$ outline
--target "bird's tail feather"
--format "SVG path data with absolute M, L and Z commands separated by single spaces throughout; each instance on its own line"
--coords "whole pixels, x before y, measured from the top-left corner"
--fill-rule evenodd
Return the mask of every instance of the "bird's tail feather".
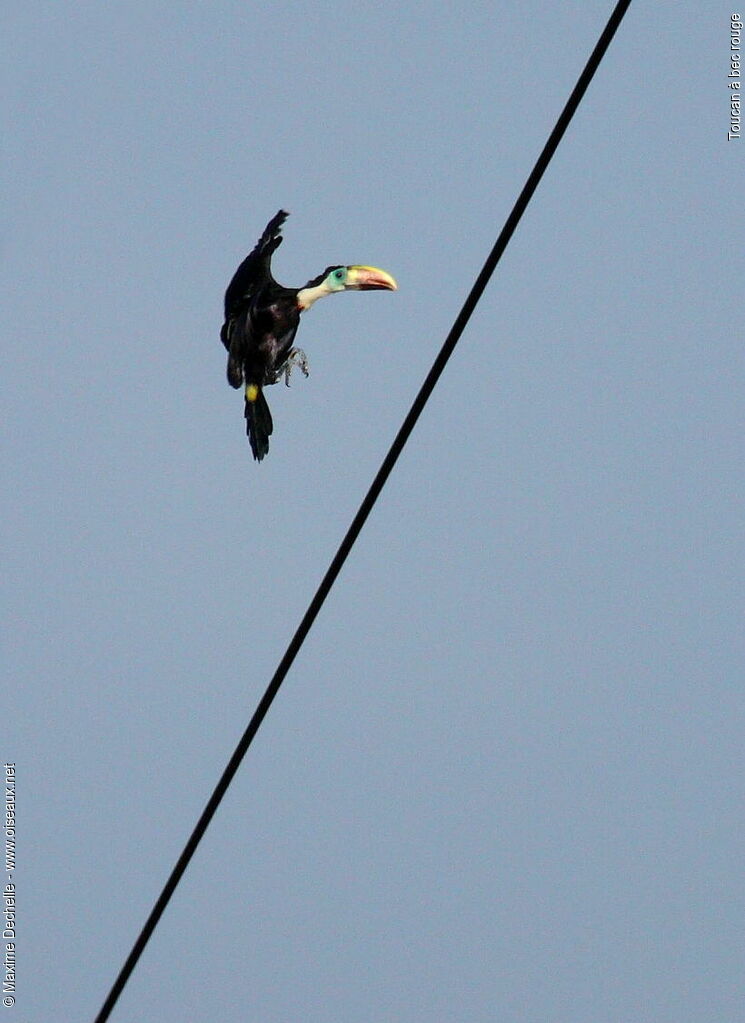
M 255 384 L 247 384 L 245 394 L 245 413 L 247 434 L 253 455 L 255 460 L 261 461 L 268 452 L 269 448 L 269 437 L 273 431 L 273 424 L 270 410 L 261 388 Z

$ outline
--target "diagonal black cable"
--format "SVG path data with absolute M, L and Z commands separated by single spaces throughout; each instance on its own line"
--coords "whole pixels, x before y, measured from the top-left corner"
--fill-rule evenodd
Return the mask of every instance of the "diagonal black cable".
M 320 610 L 450 357 L 585 93 L 606 51 L 632 0 L 619 0 L 546 143 L 500 234 L 374 480 L 311 602 L 277 669 L 147 920 L 94 1023 L 105 1023 L 176 888 Z

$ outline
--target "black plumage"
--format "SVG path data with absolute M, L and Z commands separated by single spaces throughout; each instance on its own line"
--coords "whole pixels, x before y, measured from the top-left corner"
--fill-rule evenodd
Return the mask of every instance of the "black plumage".
M 269 222 L 253 250 L 238 267 L 225 293 L 225 318 L 220 337 L 228 352 L 227 378 L 233 388 L 245 387 L 245 415 L 248 438 L 254 458 L 260 461 L 269 451 L 269 437 L 273 430 L 272 417 L 263 392 L 263 387 L 276 383 L 284 373 L 287 383 L 292 368 L 298 365 L 307 377 L 307 363 L 304 353 L 292 347 L 302 311 L 323 295 L 343 290 L 396 289 L 395 281 L 383 271 L 363 266 L 331 266 L 300 289 L 287 288 L 275 282 L 271 270 L 271 257 L 282 242 L 281 229 L 289 214 L 281 209 Z

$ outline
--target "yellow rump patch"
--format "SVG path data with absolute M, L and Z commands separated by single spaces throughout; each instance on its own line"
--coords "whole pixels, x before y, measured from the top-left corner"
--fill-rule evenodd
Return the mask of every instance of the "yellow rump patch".
M 246 386 L 245 392 L 246 400 L 251 403 L 256 401 L 259 393 L 259 389 L 257 385 L 253 384 L 250 384 Z

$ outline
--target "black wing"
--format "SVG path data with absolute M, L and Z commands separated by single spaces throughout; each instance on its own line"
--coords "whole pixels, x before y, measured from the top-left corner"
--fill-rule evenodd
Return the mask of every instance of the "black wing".
M 225 319 L 234 316 L 243 303 L 264 283 L 274 283 L 270 267 L 272 255 L 282 242 L 281 229 L 289 214 L 281 209 L 269 222 L 253 250 L 242 262 L 237 269 L 225 293 Z
M 269 222 L 253 250 L 238 267 L 225 293 L 225 322 L 221 330 L 221 339 L 226 348 L 230 349 L 230 338 L 233 322 L 253 296 L 266 284 L 275 284 L 271 271 L 271 257 L 282 241 L 281 228 L 288 216 L 286 211 L 280 210 Z

